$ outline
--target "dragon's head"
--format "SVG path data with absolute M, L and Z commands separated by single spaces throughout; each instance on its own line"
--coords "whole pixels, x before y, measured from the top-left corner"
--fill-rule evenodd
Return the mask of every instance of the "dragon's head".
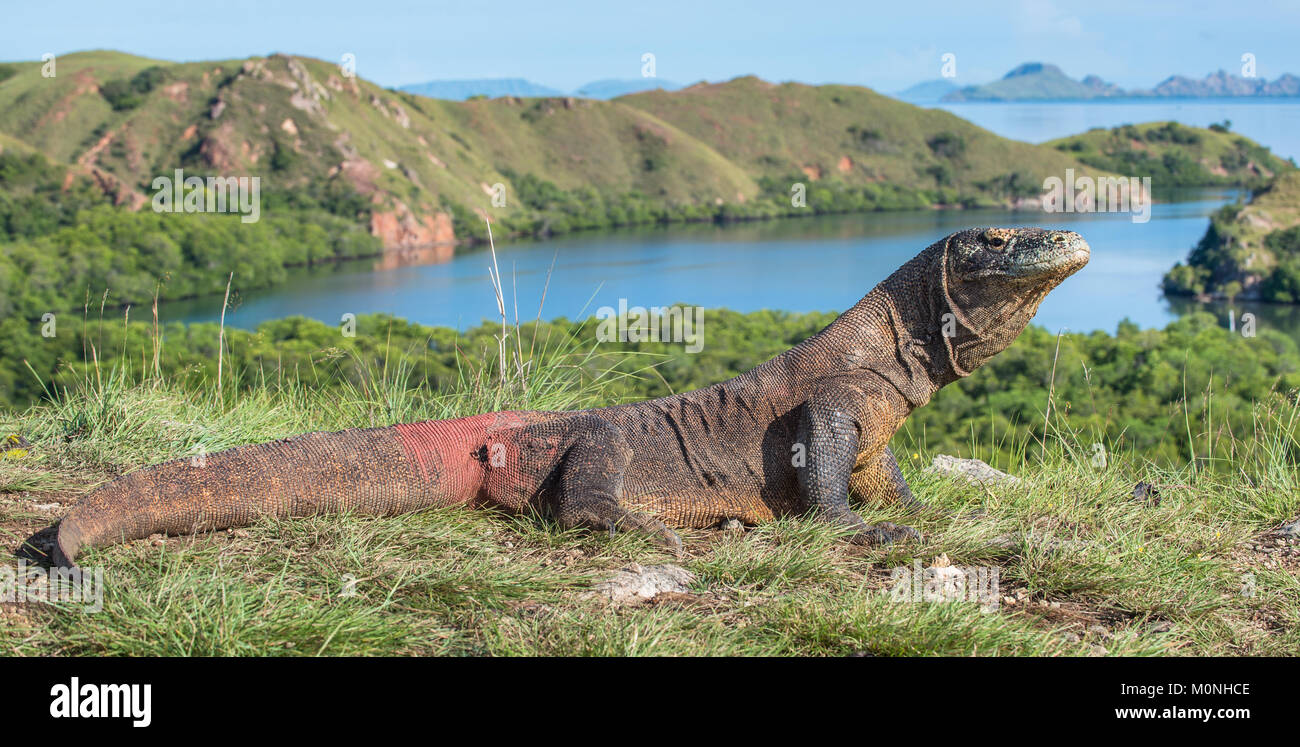
M 942 328 L 954 374 L 965 375 L 1007 347 L 1024 330 L 1047 294 L 1088 262 L 1091 249 L 1080 235 L 1070 231 L 1035 228 L 976 228 L 957 232 L 943 240 L 939 271 L 945 304 L 952 316 Z

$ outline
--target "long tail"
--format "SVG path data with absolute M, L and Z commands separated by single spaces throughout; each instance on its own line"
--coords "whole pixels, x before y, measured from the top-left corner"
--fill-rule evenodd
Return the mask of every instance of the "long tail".
M 265 516 L 292 517 L 343 511 L 388 515 L 472 500 L 480 487 L 482 470 L 473 453 L 475 442 L 481 443 L 484 416 L 328 433 L 315 433 L 163 463 L 128 474 L 85 496 L 60 523 L 52 561 L 58 566 L 73 567 L 81 550 L 162 533 L 181 534 L 247 525 Z

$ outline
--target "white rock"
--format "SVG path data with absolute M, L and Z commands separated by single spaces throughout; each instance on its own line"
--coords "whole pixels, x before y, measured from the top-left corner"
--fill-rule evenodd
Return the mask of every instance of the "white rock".
M 1012 484 L 1019 483 L 1021 479 L 993 468 L 981 460 L 975 459 L 964 459 L 942 454 L 934 457 L 932 465 L 924 470 L 928 473 L 946 474 L 950 476 L 963 478 L 973 484 L 992 484 L 1003 483 Z
M 661 593 L 668 592 L 684 593 L 689 591 L 689 585 L 695 577 L 690 572 L 678 566 L 670 564 L 653 565 L 644 567 L 634 563 L 607 580 L 594 585 L 593 590 L 594 594 L 606 597 L 615 604 L 620 604 L 649 600 Z

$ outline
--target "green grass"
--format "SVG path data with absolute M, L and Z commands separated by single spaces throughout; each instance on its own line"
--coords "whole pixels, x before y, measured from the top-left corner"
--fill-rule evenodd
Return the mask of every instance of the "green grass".
M 848 546 L 834 530 L 803 518 L 788 518 L 742 532 L 684 531 L 687 555 L 677 562 L 637 536 L 563 531 L 547 518 L 445 509 L 392 518 L 333 516 L 277 521 L 194 537 L 145 540 L 89 552 L 81 562 L 105 570 L 103 611 L 89 614 L 74 606 L 0 605 L 0 650 L 11 655 L 850 655 L 1285 655 L 1300 650 L 1300 589 L 1295 546 L 1276 547 L 1260 535 L 1300 510 L 1300 489 L 1290 454 L 1294 405 L 1264 417 L 1238 470 L 1159 469 L 1132 458 L 1114 457 L 1104 470 L 1092 465 L 1088 448 L 1057 428 L 1047 447 L 1023 443 L 1009 468 L 1023 479 L 1017 485 L 979 488 L 920 471 L 929 454 L 906 455 L 904 468 L 918 496 L 959 518 L 931 512 L 909 517 L 896 506 L 860 506 L 867 521 L 910 522 L 925 534 L 920 542 L 877 548 Z M 157 380 L 131 384 L 107 371 L 48 402 L 0 420 L 0 430 L 23 432 L 36 446 L 25 458 L 0 460 L 0 531 L 11 549 L 58 514 L 36 506 L 74 499 L 96 482 L 135 465 L 302 432 L 456 415 L 503 407 L 570 408 L 599 403 L 603 385 L 575 379 L 556 350 L 505 382 L 485 368 L 447 393 L 401 384 L 403 371 L 376 371 L 371 383 L 343 394 L 274 381 L 247 390 L 183 387 Z M 998 568 L 1002 604 L 988 613 L 973 602 L 905 602 L 890 598 L 891 569 L 945 555 L 953 565 Z M 690 593 L 659 602 L 617 608 L 587 594 L 592 585 L 631 563 L 678 562 L 696 575 Z M 1131 491 L 1139 479 L 1162 487 L 1159 505 L 1136 500 Z M 1245 574 L 1254 574 L 1255 595 L 1240 594 Z

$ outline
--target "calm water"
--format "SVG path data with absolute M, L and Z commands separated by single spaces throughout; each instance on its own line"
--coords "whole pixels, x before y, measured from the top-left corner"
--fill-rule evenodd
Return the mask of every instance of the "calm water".
M 942 103 L 933 105 L 1005 137 L 1036 143 L 1083 132 L 1090 128 L 1173 120 L 1185 125 L 1203 127 L 1226 119 L 1232 122 L 1232 131 L 1246 136 L 1270 148 L 1278 156 L 1300 160 L 1300 99 L 1267 100 L 1263 99 L 1172 99 L 1151 101 L 1050 102 L 1046 103 Z
M 1136 225 L 1125 215 L 1047 215 L 1038 211 L 916 211 L 759 222 L 723 227 L 700 225 L 572 236 L 545 242 L 514 242 L 498 246 L 498 264 L 506 282 L 506 308 L 513 310 L 517 298 L 520 319 L 535 318 L 553 257 L 555 261 L 542 317 L 585 318 L 602 306 L 617 307 L 621 297 L 631 306 L 660 306 L 677 303 L 750 311 L 767 308 L 799 311 L 844 310 L 922 248 L 956 229 L 984 225 L 1032 225 L 1066 227 L 1083 233 L 1094 249 L 1091 263 L 1047 298 L 1035 321 L 1053 331 L 1113 330 L 1126 317 L 1145 327 L 1160 327 L 1197 304 L 1172 304 L 1158 293 L 1159 278 L 1204 234 L 1210 212 L 1237 195 L 1230 191 L 1201 191 L 1183 194 L 1180 201 L 1155 204 L 1149 223 Z M 479 249 L 459 254 L 449 263 L 376 270 L 373 260 L 296 271 L 288 284 L 272 289 L 236 296 L 225 323 L 249 329 L 263 321 L 298 314 L 337 324 L 344 313 L 388 312 L 417 322 L 463 329 L 496 317 L 496 305 L 488 277 L 489 253 Z M 164 304 L 159 311 L 164 320 L 216 321 L 220 307 L 220 297 Z M 1255 309 L 1262 323 L 1287 323 L 1290 330 L 1300 329 L 1300 319 L 1278 308 Z

